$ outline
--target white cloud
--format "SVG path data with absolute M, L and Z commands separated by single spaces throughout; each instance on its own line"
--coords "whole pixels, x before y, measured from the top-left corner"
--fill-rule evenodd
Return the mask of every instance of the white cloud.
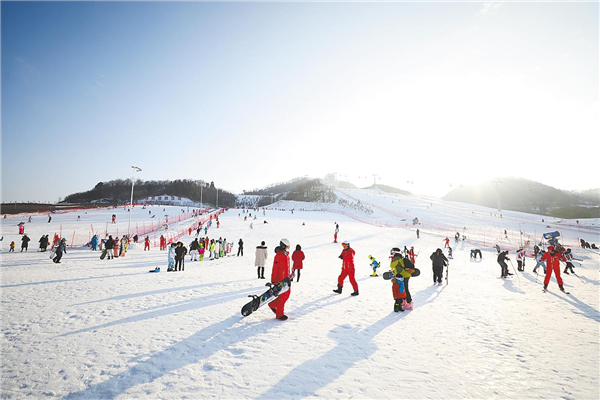
M 481 8 L 478 12 L 477 15 L 479 16 L 483 16 L 495 14 L 499 9 L 502 5 L 502 3 L 484 3 Z

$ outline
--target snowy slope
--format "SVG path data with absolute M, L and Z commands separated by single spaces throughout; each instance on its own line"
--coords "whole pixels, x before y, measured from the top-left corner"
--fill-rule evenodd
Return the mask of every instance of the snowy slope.
M 346 191 L 351 196 L 393 212 L 374 207 L 370 216 L 329 204 L 330 211 L 301 211 L 301 204 L 278 204 L 277 208 L 295 208 L 295 212 L 270 210 L 246 221 L 240 210 L 229 210 L 220 217 L 221 227 L 212 226 L 207 236 L 245 242 L 245 256 L 191 263 L 187 258 L 185 272 L 151 274 L 148 269 L 166 266 L 166 254 L 155 249 L 148 252 L 133 247 L 124 258 L 107 261 L 87 249 L 71 249 L 59 265 L 51 263 L 47 254 L 33 252 L 44 227 L 28 226 L 33 240 L 29 253 L 7 253 L 8 242 L 17 238 L 15 220 L 3 220 L 2 265 L 2 398 L 166 398 L 389 398 L 555 398 L 594 399 L 599 397 L 599 254 L 573 246 L 576 257 L 585 261 L 575 270 L 581 278 L 564 275 L 565 285 L 572 295 L 560 294 L 553 277 L 548 294 L 541 292 L 540 278 L 532 274 L 533 260 L 527 259 L 526 272 L 510 280 L 500 280 L 495 249 L 465 241 L 455 246 L 447 286 L 432 286 L 429 255 L 442 244 L 444 231 L 466 226 L 468 231 L 491 232 L 500 239 L 504 228 L 514 233 L 525 220 L 534 232 L 548 231 L 536 215 L 503 212 L 502 222 L 492 210 L 418 198 L 401 198 L 402 208 L 394 206 L 388 196 L 365 191 Z M 267 308 L 244 318 L 239 313 L 248 295 L 263 292 L 265 281 L 256 279 L 253 248 L 265 239 L 269 248 L 268 274 L 275 245 L 283 236 L 302 245 L 307 260 L 299 283 L 294 283 L 286 309 L 289 321 L 277 321 Z M 419 253 L 417 265 L 424 273 L 410 282 L 415 309 L 394 314 L 390 282 L 370 276 L 368 254 L 374 255 L 386 269 L 391 246 L 414 246 Z M 341 295 L 332 294 L 341 265 L 339 244 L 333 244 L 334 221 L 340 224 L 339 240 L 349 240 L 356 251 L 356 272 L 361 295 L 352 298 L 348 281 Z M 559 222 L 565 242 L 575 242 L 579 236 L 598 244 L 597 221 L 585 220 L 582 228 L 568 221 Z M 424 224 L 420 240 L 403 219 L 416 215 Z M 72 213 L 53 217 L 67 229 L 75 229 Z M 476 262 L 469 259 L 469 250 L 481 247 L 484 259 Z M 104 211 L 89 212 L 89 218 L 105 219 Z M 126 211 L 116 210 L 119 222 L 126 219 Z M 377 226 L 387 220 L 394 228 Z M 501 245 L 517 245 L 516 238 Z

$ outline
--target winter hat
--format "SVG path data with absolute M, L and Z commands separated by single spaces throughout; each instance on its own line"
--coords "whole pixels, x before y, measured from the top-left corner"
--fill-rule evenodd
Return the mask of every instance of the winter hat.
M 296 251 L 300 251 L 301 249 L 301 247 L 298 243 L 296 246 Z
M 262 241 L 261 244 L 263 247 L 265 245 L 265 241 Z

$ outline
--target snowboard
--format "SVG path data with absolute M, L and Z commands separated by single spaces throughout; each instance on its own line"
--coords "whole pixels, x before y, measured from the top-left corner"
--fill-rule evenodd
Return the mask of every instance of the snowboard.
M 101 254 L 100 257 L 101 260 L 105 259 L 106 256 L 108 251 L 107 249 L 104 249 Z
M 390 280 L 395 277 L 392 271 L 386 271 L 388 272 L 384 272 L 383 277 L 384 280 Z M 420 275 L 420 270 L 417 268 L 406 269 L 408 273 L 410 270 L 414 270 L 415 271 L 411 273 L 411 277 L 416 277 Z
M 257 295 L 248 295 L 253 299 L 241 308 L 241 313 L 244 317 L 249 315 L 256 310 L 266 304 L 272 301 L 281 294 L 287 292 L 291 286 L 291 282 L 290 278 L 286 278 L 280 282 L 276 284 L 267 283 L 266 286 L 269 286 L 269 289 L 259 296 Z

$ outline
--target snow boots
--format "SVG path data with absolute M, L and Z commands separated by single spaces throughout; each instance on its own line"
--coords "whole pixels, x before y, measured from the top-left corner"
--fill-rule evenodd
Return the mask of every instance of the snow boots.
M 335 290 L 332 291 L 339 294 L 343 293 L 342 292 L 342 289 L 343 287 L 339 285 L 338 284 L 338 288 Z
M 405 310 L 411 310 L 413 309 L 413 305 L 412 301 L 409 303 L 406 302 L 406 300 L 403 300 L 402 304 L 402 308 Z
M 559 287 L 560 291 L 565 292 L 565 290 L 563 286 L 564 285 L 559 285 Z
M 395 301 L 394 308 L 394 312 L 404 311 L 400 298 Z
M 358 296 L 359 294 L 358 290 L 355 290 L 352 294 L 351 292 L 351 296 Z

